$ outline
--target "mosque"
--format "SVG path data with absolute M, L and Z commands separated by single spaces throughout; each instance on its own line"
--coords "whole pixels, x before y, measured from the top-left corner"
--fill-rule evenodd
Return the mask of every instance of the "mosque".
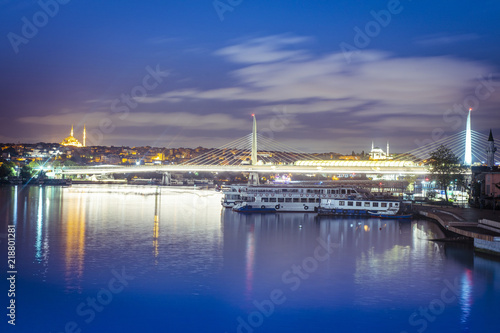
M 81 147 L 85 147 L 86 145 L 86 129 L 84 124 L 83 133 L 83 144 L 76 139 L 73 135 L 74 134 L 73 130 L 73 126 L 72 124 L 70 136 L 66 137 L 60 144 L 64 146 Z
M 385 153 L 381 148 L 377 147 L 374 147 L 374 143 L 372 140 L 372 148 L 369 154 L 370 158 L 370 160 L 386 160 L 394 158 L 389 154 L 389 143 L 387 143 L 387 150 Z

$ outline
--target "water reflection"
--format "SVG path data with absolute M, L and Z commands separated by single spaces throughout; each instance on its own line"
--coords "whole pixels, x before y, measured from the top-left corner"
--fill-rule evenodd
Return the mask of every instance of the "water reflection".
M 254 270 L 255 250 L 255 241 L 254 232 L 255 224 L 251 224 L 247 232 L 246 251 L 246 267 L 245 265 L 246 272 L 246 287 L 245 294 L 248 300 L 250 300 L 252 295 L 253 279 Z
M 212 320 L 222 325 L 217 331 L 235 331 L 238 315 L 245 319 L 256 310 L 254 301 L 263 302 L 269 299 L 271 290 L 281 289 L 287 301 L 274 308 L 274 316 L 267 318 L 259 330 L 271 332 L 284 331 L 298 332 L 327 331 L 333 327 L 340 331 L 372 331 L 374 326 L 381 331 L 416 331 L 418 327 L 409 327 L 408 317 L 440 296 L 447 280 L 457 285 L 456 297 L 429 327 L 428 331 L 439 331 L 444 326 L 450 325 L 449 331 L 458 331 L 463 328 L 484 332 L 483 318 L 488 325 L 493 322 L 496 301 L 500 291 L 500 263 L 474 256 L 470 250 L 453 244 L 431 241 L 443 237 L 442 231 L 434 224 L 426 221 L 388 221 L 376 219 L 340 218 L 317 218 L 312 214 L 239 214 L 220 207 L 220 195 L 213 192 L 163 188 L 161 195 L 156 195 L 154 187 L 128 195 L 123 188 L 115 192 L 113 188 L 99 187 L 95 192 L 90 186 L 82 190 L 76 186 L 71 189 L 31 187 L 16 194 L 15 188 L 0 188 L 0 204 L 6 203 L 7 218 L 17 219 L 19 243 L 18 255 L 24 267 L 20 275 L 27 284 L 19 291 L 44 318 L 53 318 L 53 310 L 69 302 L 71 315 L 75 316 L 74 308 L 88 296 L 96 295 L 110 279 L 111 270 L 125 268 L 128 273 L 136 277 L 88 329 L 92 331 L 112 331 L 117 324 L 122 331 L 132 330 L 123 323 L 140 313 L 141 322 L 150 331 L 154 331 L 155 319 L 169 314 L 168 323 L 183 329 L 193 314 L 206 317 L 197 321 L 211 328 Z M 308 266 L 307 277 L 294 284 L 283 280 L 283 274 L 293 267 L 311 263 L 318 245 L 334 249 L 329 257 Z M 37 288 L 59 295 L 47 297 L 33 292 Z M 41 319 L 23 332 L 37 331 Z M 40 262 L 47 273 L 40 282 Z M 63 317 L 60 327 L 72 317 Z M 204 330 L 198 327 L 184 332 Z M 43 331 L 55 331 L 53 326 Z
M 35 248 L 36 248 L 35 259 L 39 262 L 41 262 L 42 256 L 42 244 L 43 222 L 43 202 L 44 204 L 43 196 L 44 192 L 43 187 L 40 186 L 39 189 L 38 200 L 37 223 L 36 239 Z
M 18 211 L 17 213 L 18 203 L 18 186 L 16 185 L 17 186 L 13 186 L 13 191 L 12 195 L 13 199 L 12 208 L 12 223 L 13 225 L 17 225 L 17 219 Z
M 159 248 L 158 245 L 159 231 L 159 227 L 161 200 L 161 191 L 159 187 L 158 187 L 155 194 L 155 210 L 154 217 L 153 238 L 153 246 L 154 264 L 157 265 L 158 263 Z
M 81 281 L 84 270 L 85 248 L 85 240 L 86 218 L 85 214 L 86 208 L 86 200 L 83 199 L 81 194 L 74 199 L 76 202 L 67 207 L 67 211 L 64 210 L 67 221 L 65 224 L 66 231 L 65 236 L 65 278 L 67 291 L 74 289 L 81 290 Z
M 461 310 L 461 320 L 462 324 L 467 324 L 468 321 L 471 314 L 471 311 L 473 299 L 473 275 L 471 270 L 467 269 L 462 276 L 461 283 L 461 292 L 459 301 Z

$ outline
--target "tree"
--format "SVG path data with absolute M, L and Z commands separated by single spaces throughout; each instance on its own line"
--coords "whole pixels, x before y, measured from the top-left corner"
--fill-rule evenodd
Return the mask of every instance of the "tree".
M 465 166 L 461 164 L 459 159 L 452 151 L 452 150 L 443 145 L 442 145 L 434 151 L 430 153 L 429 164 L 429 171 L 434 177 L 440 185 L 441 189 L 445 191 L 446 202 L 448 202 L 447 187 L 450 183 L 452 181 L 460 179 L 461 181 L 466 170 Z
M 0 179 L 2 179 L 6 178 L 10 176 L 14 176 L 15 175 L 15 171 L 14 169 L 15 165 L 13 162 L 7 161 L 6 160 L 0 167 Z
M 408 182 L 407 191 L 415 192 L 415 184 L 418 178 L 418 175 L 412 174 L 411 175 L 407 175 L 403 177 L 403 181 L 404 180 Z
M 32 179 L 31 178 L 33 174 L 33 170 L 30 166 L 26 165 L 25 165 L 21 168 L 20 173 L 20 175 L 21 179 L 26 180 Z

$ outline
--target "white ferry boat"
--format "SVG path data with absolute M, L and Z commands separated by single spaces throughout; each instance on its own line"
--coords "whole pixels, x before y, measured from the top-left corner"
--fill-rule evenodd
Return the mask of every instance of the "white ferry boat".
M 242 202 L 242 196 L 241 189 L 246 187 L 242 185 L 233 185 L 229 186 L 223 185 L 221 188 L 221 192 L 223 193 L 223 197 L 221 199 L 221 205 L 226 208 L 231 208 L 238 204 Z
M 359 199 L 322 199 L 318 211 L 318 215 L 342 215 L 384 217 L 396 217 L 401 216 L 405 217 L 408 215 L 399 215 L 402 206 L 400 201 L 394 200 Z
M 222 205 L 225 207 L 231 207 L 237 211 L 250 211 L 272 212 L 276 211 L 287 212 L 316 212 L 322 199 L 360 199 L 369 197 L 369 192 L 359 188 L 354 187 L 334 186 L 330 186 L 282 185 L 261 185 L 253 186 L 235 185 L 226 190 L 222 199 Z

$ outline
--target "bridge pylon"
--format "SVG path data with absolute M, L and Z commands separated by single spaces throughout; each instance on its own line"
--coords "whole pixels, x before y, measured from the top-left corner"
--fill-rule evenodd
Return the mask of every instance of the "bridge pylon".
M 257 165 L 258 161 L 257 144 L 257 126 L 255 114 L 252 114 L 253 120 L 252 140 L 251 155 L 251 164 L 253 165 Z M 259 183 L 259 176 L 257 172 L 250 172 L 248 179 L 248 184 L 251 185 L 258 185 Z
M 167 186 L 171 185 L 171 176 L 170 172 L 162 172 L 162 177 L 161 184 L 163 185 L 167 185 Z

